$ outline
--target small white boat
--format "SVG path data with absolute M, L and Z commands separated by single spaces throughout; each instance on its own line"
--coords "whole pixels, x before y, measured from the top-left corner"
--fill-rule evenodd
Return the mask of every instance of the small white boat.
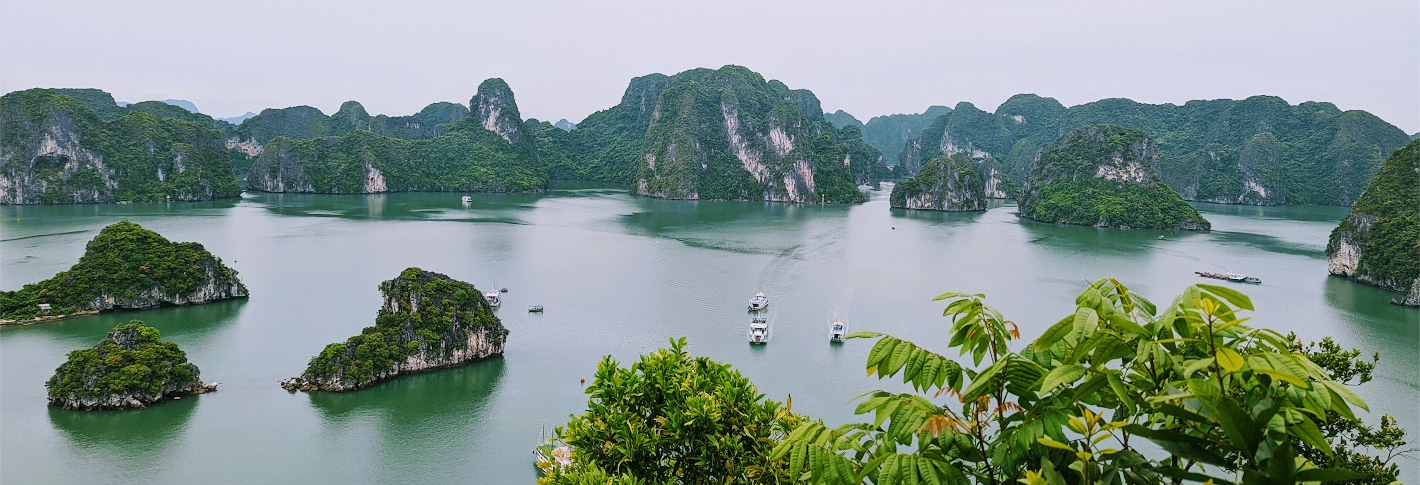
M 463 204 L 470 204 L 472 201 L 472 197 L 467 195 L 463 195 L 465 196 L 462 196 L 461 201 Z
M 831 343 L 840 343 L 844 341 L 847 333 L 847 323 L 842 320 L 835 320 L 830 323 L 830 326 L 829 338 Z
M 768 319 L 766 316 L 754 316 L 749 326 L 748 341 L 752 344 L 764 344 L 768 342 L 770 338 L 770 333 Z
M 544 309 L 543 305 L 537 304 L 529 307 L 528 311 L 531 313 L 543 313 Z
M 751 311 L 759 311 L 767 308 L 769 301 L 766 295 L 762 292 L 758 292 L 749 300 L 748 309 Z
M 494 291 L 487 292 L 484 296 L 489 305 L 495 308 L 499 307 L 501 304 L 501 292 L 496 290 Z

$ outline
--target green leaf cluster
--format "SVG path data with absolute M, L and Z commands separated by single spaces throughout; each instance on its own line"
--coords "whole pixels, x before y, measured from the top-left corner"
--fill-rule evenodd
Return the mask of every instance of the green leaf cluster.
M 900 377 L 915 393 L 872 392 L 862 398 L 856 413 L 874 416 L 872 421 L 829 428 L 821 422 L 805 422 L 776 447 L 771 459 L 802 454 L 808 456 L 788 471 L 811 483 L 952 483 L 1099 484 L 1192 482 L 1258 484 L 1320 482 L 1385 483 L 1399 473 L 1390 461 L 1405 434 L 1387 417 L 1379 429 L 1361 426 L 1353 410 L 1368 408 L 1350 387 L 1366 381 L 1374 365 L 1328 341 L 1305 346 L 1272 330 L 1247 326 L 1250 298 L 1228 287 L 1194 284 L 1167 306 L 1158 306 L 1111 278 L 1092 282 L 1076 299 L 1076 310 L 1049 327 L 1030 345 L 1015 351 L 1010 342 L 1020 337 L 1019 328 L 977 294 L 947 293 L 936 298 L 948 302 L 943 314 L 952 320 L 946 347 L 970 358 L 970 366 L 902 339 L 870 332 L 858 332 L 849 337 L 878 339 L 866 362 L 868 374 L 884 378 Z M 1368 455 L 1356 445 L 1357 436 L 1364 445 L 1383 449 L 1380 457 Z M 1166 451 L 1162 454 L 1140 447 L 1145 441 Z
M 120 395 L 160 396 L 176 391 L 189 391 L 201 386 L 198 368 L 187 361 L 186 353 L 173 343 L 160 341 L 160 331 L 136 320 L 116 326 L 96 347 L 70 352 L 66 361 L 57 368 L 55 373 L 46 383 L 50 401 L 55 402 Z
M 75 265 L 47 280 L 27 285 L 16 291 L 0 291 L 0 319 L 25 319 L 42 315 L 37 305 L 45 302 L 53 306 L 48 314 L 59 315 L 83 311 L 107 310 L 113 306 L 113 301 L 135 301 L 150 295 L 179 296 L 191 295 L 212 285 L 218 288 L 228 288 L 235 285 L 244 296 L 246 290 L 239 280 L 236 271 L 226 266 L 199 243 L 191 242 L 173 243 L 157 233 L 125 220 L 106 227 L 88 243 L 84 254 Z
M 543 484 L 644 483 L 718 484 L 723 483 L 788 483 L 790 478 L 783 473 L 789 457 L 768 461 L 769 452 L 800 420 L 787 406 L 765 398 L 746 378 L 726 364 L 703 357 L 693 357 L 685 351 L 685 338 L 670 341 L 670 347 L 641 356 L 638 361 L 625 368 L 608 355 L 598 366 L 594 381 L 585 389 L 589 397 L 587 409 L 557 431 L 573 449 L 571 466 L 543 468 L 549 474 L 538 481 Z

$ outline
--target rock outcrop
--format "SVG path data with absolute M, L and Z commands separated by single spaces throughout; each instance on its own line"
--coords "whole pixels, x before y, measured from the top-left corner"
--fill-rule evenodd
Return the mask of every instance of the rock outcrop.
M 0 144 L 0 204 L 58 204 L 130 201 L 188 201 L 239 196 L 240 189 L 233 174 L 222 134 L 206 126 L 186 119 L 157 116 L 144 110 L 148 107 L 113 108 L 124 114 L 108 121 L 78 100 L 51 90 L 33 89 L 0 96 L 0 130 L 5 134 Z M 188 116 L 212 119 L 176 107 L 154 103 Z M 85 90 L 73 90 L 101 106 L 99 97 Z
M 160 341 L 160 331 L 135 320 L 115 327 L 95 348 L 73 351 L 46 384 L 49 402 L 53 405 L 74 410 L 91 410 L 145 408 L 169 398 L 192 394 L 199 394 L 216 390 L 216 383 L 202 384 L 198 367 L 188 362 L 186 354 L 173 343 Z
M 1329 274 L 1347 277 L 1363 283 L 1407 294 L 1396 303 L 1420 307 L 1420 234 L 1420 141 L 1413 141 L 1393 153 L 1384 163 L 1348 215 L 1331 234 L 1327 249 Z
M 1045 147 L 1033 163 L 1019 199 L 1020 216 L 1033 220 L 1102 227 L 1209 230 L 1212 225 L 1162 181 L 1152 168 L 1157 158 L 1156 144 L 1141 131 L 1112 125 L 1091 125 L 1068 132 L 1055 142 Z
M 50 279 L 24 286 L 21 290 L 0 292 L 0 324 L 29 324 L 77 314 L 205 303 L 248 296 L 248 290 L 240 281 L 236 272 L 198 243 L 175 243 L 132 222 L 123 221 L 106 227 L 87 244 L 85 253 L 74 266 Z
M 473 285 L 417 268 L 408 268 L 396 278 L 382 283 L 383 303 L 376 316 L 375 324 L 343 343 L 331 344 L 311 360 L 306 370 L 299 376 L 283 381 L 282 387 L 292 391 L 351 391 L 404 374 L 461 365 L 474 361 L 502 355 L 508 333 L 478 290 Z
M 945 211 L 980 211 L 986 208 L 983 178 L 977 171 L 977 163 L 964 153 L 959 153 L 948 157 L 932 160 L 922 167 L 913 178 L 899 183 L 894 187 L 890 196 L 891 207 L 898 208 Z
M 470 115 L 475 117 L 481 127 L 498 135 L 508 142 L 514 144 L 520 143 L 524 136 L 522 119 L 512 91 L 506 82 L 498 78 L 492 78 L 481 82 L 476 93 L 469 101 Z

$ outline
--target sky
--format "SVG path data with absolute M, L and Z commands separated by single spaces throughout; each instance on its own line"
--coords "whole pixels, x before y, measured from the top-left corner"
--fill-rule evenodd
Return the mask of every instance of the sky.
M 865 121 L 874 115 L 920 112 L 930 105 L 968 101 L 989 112 L 1014 93 L 1050 95 L 1068 106 L 1116 96 L 1152 103 L 1181 103 L 1191 100 L 1276 95 L 1292 103 L 1328 100 L 1342 109 L 1366 109 L 1409 133 L 1420 132 L 1420 0 L 1214 0 L 1046 1 L 1042 0 L 894 1 L 643 1 L 639 0 L 478 2 L 468 1 L 150 1 L 0 0 L 0 93 L 35 87 L 96 87 L 113 93 L 118 100 L 187 99 L 211 116 L 227 117 L 271 107 L 310 105 L 332 114 L 344 100 L 358 100 L 372 113 L 404 116 L 438 100 L 466 103 L 483 79 L 500 76 L 513 87 L 523 117 L 576 120 L 617 103 L 631 77 L 736 63 L 793 87 L 812 89 L 827 112 L 842 109 Z

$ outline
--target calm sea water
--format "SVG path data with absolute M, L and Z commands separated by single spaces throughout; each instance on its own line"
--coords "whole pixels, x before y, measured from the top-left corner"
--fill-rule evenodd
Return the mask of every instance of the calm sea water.
M 544 422 L 551 428 L 585 407 L 581 383 L 605 354 L 626 362 L 681 335 L 689 338 L 691 352 L 734 364 L 774 400 L 793 395 L 794 410 L 839 423 L 852 417 L 853 397 L 872 388 L 898 388 L 863 376 L 868 342 L 829 346 L 826 322 L 838 316 L 857 329 L 886 331 L 942 350 L 948 324 L 932 297 L 944 291 L 981 291 L 1031 338 L 1072 310 L 1073 297 L 1092 279 L 1112 275 L 1162 303 L 1198 280 L 1193 270 L 1234 271 L 1261 276 L 1265 285 L 1243 287 L 1259 307 L 1255 323 L 1315 338 L 1327 335 L 1383 357 L 1376 380 L 1361 389 L 1374 412 L 1395 414 L 1420 442 L 1420 312 L 1387 305 L 1393 294 L 1325 275 L 1324 242 L 1345 208 L 1199 206 L 1216 228 L 1212 233 L 1102 230 L 1018 221 L 1013 204 L 970 215 L 890 211 L 884 190 L 862 205 L 821 207 L 760 203 L 664 201 L 630 197 L 621 189 L 569 185 L 537 195 L 477 195 L 468 207 L 454 194 L 343 196 L 248 194 L 242 200 L 184 204 L 0 207 L 0 288 L 12 290 L 66 269 L 82 254 L 84 244 L 106 225 L 127 218 L 177 241 L 199 241 L 237 270 L 253 294 L 250 300 L 126 313 L 0 329 L 0 483 L 532 483 L 531 449 Z M 454 369 L 405 377 L 349 394 L 291 394 L 278 387 L 277 380 L 297 374 L 314 353 L 371 325 L 381 299 L 376 286 L 410 265 L 438 271 L 481 287 L 509 287 L 500 316 L 511 331 L 505 357 Z M 71 350 L 92 346 L 117 322 L 144 319 L 180 345 L 221 391 L 136 411 L 84 413 L 48 408 L 43 383 Z M 774 339 L 765 347 L 747 346 L 745 302 L 756 290 L 770 294 Z M 1406 482 L 1420 482 L 1420 466 L 1404 462 Z M 524 313 L 530 304 L 545 304 L 546 314 Z

